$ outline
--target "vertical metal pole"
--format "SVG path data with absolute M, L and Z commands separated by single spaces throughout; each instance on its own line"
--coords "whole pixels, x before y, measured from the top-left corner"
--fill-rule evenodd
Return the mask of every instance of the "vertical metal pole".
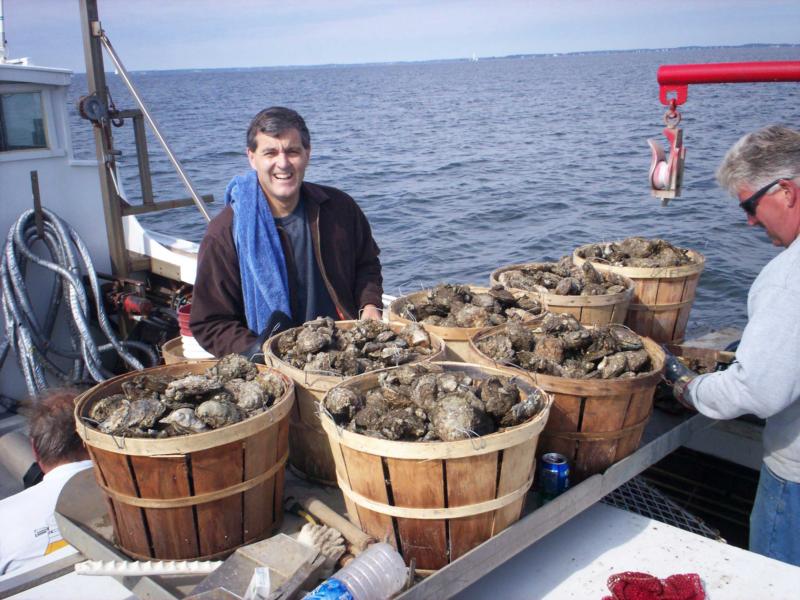
M 147 140 L 143 116 L 139 114 L 133 117 L 133 121 L 139 173 L 142 197 L 143 204 L 154 204 L 151 174 L 147 146 Z
M 109 249 L 113 275 L 124 278 L 128 276 L 129 270 L 128 256 L 124 241 L 124 232 L 122 224 L 121 205 L 109 169 L 114 167 L 113 140 L 108 120 L 104 119 L 100 124 L 93 127 Z M 108 98 L 100 39 L 101 30 L 96 0 L 79 0 L 80 6 L 87 80 L 89 94 L 96 94 L 104 106 L 108 107 Z

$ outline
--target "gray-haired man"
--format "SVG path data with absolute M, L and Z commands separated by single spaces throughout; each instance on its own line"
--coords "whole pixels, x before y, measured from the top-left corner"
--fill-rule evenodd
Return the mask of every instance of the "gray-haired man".
M 750 225 L 763 227 L 774 244 L 786 248 L 762 269 L 748 293 L 748 320 L 736 353 L 737 360 L 728 370 L 699 376 L 682 366 L 671 356 L 668 361 L 667 374 L 679 401 L 707 416 L 718 419 L 731 419 L 750 412 L 766 420 L 763 461 L 757 494 L 750 521 L 750 550 L 800 566 L 800 240 L 800 132 L 784 127 L 772 126 L 744 136 L 728 151 L 717 173 L 718 182 L 738 199 Z

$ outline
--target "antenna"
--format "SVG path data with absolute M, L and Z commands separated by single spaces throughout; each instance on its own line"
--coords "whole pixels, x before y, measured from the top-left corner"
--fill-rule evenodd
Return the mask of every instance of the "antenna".
M 6 41 L 5 34 L 4 19 L 3 0 L 0 0 L 0 63 L 5 63 L 6 57 L 7 39 Z
M 28 63 L 28 58 L 12 59 L 7 59 L 7 40 L 5 36 L 4 13 L 3 4 L 4 0 L 0 0 L 0 64 L 27 65 Z

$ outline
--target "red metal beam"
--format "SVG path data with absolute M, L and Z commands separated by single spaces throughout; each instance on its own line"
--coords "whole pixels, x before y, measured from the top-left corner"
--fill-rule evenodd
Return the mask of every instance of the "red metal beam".
M 764 82 L 800 82 L 800 61 L 770 61 L 764 62 L 686 64 L 682 65 L 665 65 L 658 68 L 657 79 L 660 86 L 660 101 L 667 106 L 674 97 L 676 105 L 683 104 L 688 96 L 688 84 L 737 83 Z

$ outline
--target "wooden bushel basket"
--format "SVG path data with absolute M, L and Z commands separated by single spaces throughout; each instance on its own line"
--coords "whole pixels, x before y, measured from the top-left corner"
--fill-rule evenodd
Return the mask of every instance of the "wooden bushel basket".
M 533 482 L 537 440 L 547 418 L 553 400 L 546 394 L 542 394 L 546 400 L 540 412 L 527 423 L 485 436 L 462 441 L 416 442 L 388 441 L 351 432 L 337 426 L 327 413 L 320 416 L 336 461 L 337 476 L 351 520 L 376 539 L 386 539 L 399 550 L 408 564 L 413 559 L 421 572 L 442 568 L 519 519 L 526 495 Z M 508 371 L 464 363 L 437 363 L 446 370 L 464 370 L 476 379 L 498 375 L 513 378 L 525 396 L 535 392 L 529 377 L 521 377 Z M 341 386 L 357 389 L 368 389 L 377 385 L 379 370 L 349 379 Z
M 162 345 L 161 350 L 164 361 L 166 365 L 172 365 L 192 360 L 186 358 L 183 354 L 182 339 L 179 337 L 167 341 Z
M 642 434 L 652 412 L 654 394 L 664 368 L 665 354 L 659 345 L 647 338 L 643 338 L 644 346 L 651 358 L 652 370 L 633 378 L 615 379 L 572 379 L 527 372 L 538 386 L 553 395 L 554 402 L 540 443 L 540 452 L 557 452 L 565 455 L 570 464 L 570 482 L 576 483 L 605 469 L 634 452 L 639 446 Z M 504 368 L 510 368 L 480 352 L 477 346 L 479 340 L 503 330 L 501 325 L 476 335 L 470 342 L 473 351 L 483 364 Z
M 290 379 L 278 373 L 286 387 L 286 393 L 264 412 L 241 422 L 212 431 L 160 439 L 118 437 L 102 433 L 83 420 L 95 400 L 121 391 L 121 384 L 144 372 L 153 376 L 201 374 L 218 361 L 208 360 L 157 367 L 118 376 L 97 385 L 77 398 L 75 411 L 76 427 L 93 461 L 95 477 L 105 495 L 118 546 L 129 556 L 142 560 L 212 559 L 225 556 L 240 546 L 266 537 L 281 523 L 285 464 L 288 453 L 288 418 L 294 399 L 294 386 Z M 266 372 L 268 367 L 259 366 L 259 372 Z
M 419 323 L 430 333 L 436 334 L 443 339 L 447 347 L 446 360 L 453 361 L 470 362 L 472 358 L 469 346 L 469 340 L 477 333 L 486 329 L 486 327 L 445 327 L 423 323 Z M 390 303 L 388 318 L 391 323 L 399 323 L 405 325 L 411 322 L 400 314 L 402 306 L 409 301 L 415 303 L 423 298 L 431 290 L 423 290 L 397 298 Z M 490 288 L 468 285 L 469 290 L 478 293 L 487 292 Z M 531 321 L 539 316 L 531 314 Z M 521 292 L 529 294 L 532 292 Z
M 535 290 L 524 290 L 517 288 L 506 288 L 513 292 L 535 291 L 539 294 L 543 307 L 550 312 L 571 314 L 583 325 L 601 325 L 624 322 L 634 290 L 634 282 L 627 277 L 623 277 L 626 283 L 627 289 L 621 293 L 588 296 L 555 294 L 543 287 L 539 287 Z M 492 285 L 501 284 L 500 277 L 502 273 L 511 270 L 536 267 L 547 263 L 523 263 L 500 267 L 491 273 L 490 280 Z
M 295 368 L 278 357 L 277 344 L 283 332 L 268 339 L 264 346 L 265 362 L 272 367 L 295 381 L 296 402 L 290 416 L 289 441 L 290 451 L 289 462 L 292 467 L 311 480 L 336 487 L 336 469 L 325 432 L 320 424 L 318 404 L 330 389 L 348 378 L 343 376 L 315 371 L 305 371 Z M 431 341 L 433 352 L 421 362 L 425 362 L 443 359 L 445 352 L 445 344 L 439 336 L 428 331 Z M 345 330 L 352 328 L 356 321 L 336 321 L 336 327 Z M 396 332 L 402 330 L 405 325 L 389 323 L 390 328 Z
M 683 341 L 699 278 L 704 268 L 704 256 L 690 249 L 687 254 L 696 262 L 685 266 L 658 268 L 626 267 L 605 264 L 597 259 L 592 259 L 592 263 L 597 270 L 603 272 L 613 272 L 633 280 L 635 288 L 626 319 L 625 324 L 640 335 L 648 337 L 659 343 L 679 343 Z M 585 245 L 574 250 L 573 261 L 576 265 L 582 265 L 586 260 L 583 256 Z

